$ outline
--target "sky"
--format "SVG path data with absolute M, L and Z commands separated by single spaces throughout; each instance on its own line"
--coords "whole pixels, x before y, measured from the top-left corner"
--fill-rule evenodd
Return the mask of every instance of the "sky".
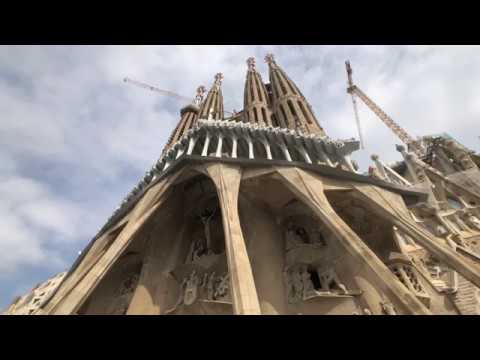
M 354 82 L 388 114 L 413 136 L 446 132 L 474 151 L 480 151 L 480 103 L 476 89 L 480 75 L 480 46 L 192 46 L 0 46 L 0 309 L 4 308 L 18 295 L 23 295 L 38 283 L 59 272 L 67 270 L 84 247 L 103 225 L 116 207 L 158 158 L 169 135 L 179 119 L 179 110 L 184 104 L 176 100 L 123 82 L 123 78 L 128 77 L 193 98 L 197 85 L 210 87 L 217 72 L 224 73 L 223 92 L 226 110 L 242 109 L 247 57 L 256 56 L 258 70 L 268 83 L 267 67 L 262 58 L 268 53 L 273 53 L 277 62 L 298 86 L 312 106 L 318 120 L 330 137 L 342 139 L 358 137 L 351 100 L 346 91 L 345 59 L 352 63 Z M 399 141 L 383 123 L 363 104 L 358 104 L 366 147 L 353 155 L 363 172 L 369 168 L 371 154 L 376 153 L 385 163 L 401 160 L 394 147 Z

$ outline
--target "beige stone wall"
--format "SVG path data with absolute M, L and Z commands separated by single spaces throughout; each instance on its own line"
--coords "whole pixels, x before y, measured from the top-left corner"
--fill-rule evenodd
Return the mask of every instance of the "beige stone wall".
M 411 217 L 401 196 L 368 184 L 358 184 L 322 176 L 292 167 L 270 167 L 246 169 L 235 165 L 214 163 L 184 170 L 153 188 L 132 211 L 125 226 L 118 229 L 107 250 L 94 246 L 97 255 L 89 254 L 49 305 L 44 313 L 117 314 L 340 314 L 455 314 L 459 312 L 449 295 L 435 287 L 430 275 L 420 268 L 393 236 L 393 226 L 411 237 L 420 247 L 473 284 L 479 285 L 479 264 L 452 250 L 445 244 L 418 226 Z M 397 258 L 414 271 L 423 293 L 415 292 L 391 270 Z M 201 213 L 218 206 L 217 215 Z M 209 248 L 197 250 L 198 245 L 209 243 Z

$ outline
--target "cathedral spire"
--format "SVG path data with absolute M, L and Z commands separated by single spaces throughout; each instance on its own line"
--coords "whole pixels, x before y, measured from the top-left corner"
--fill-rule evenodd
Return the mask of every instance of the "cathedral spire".
M 281 127 L 297 130 L 303 132 L 312 133 L 324 136 L 325 134 L 324 130 L 320 127 L 311 107 L 297 86 L 277 64 L 274 58 L 273 54 L 267 54 L 265 60 L 269 68 L 269 77 L 272 89 L 273 105 L 273 111 Z
M 205 86 L 201 85 L 197 87 L 196 94 L 194 98 L 192 103 L 187 105 L 180 110 L 181 118 L 168 140 L 166 145 L 163 150 L 163 154 L 184 135 L 188 130 L 192 128 L 198 119 L 199 107 L 202 103 L 206 90 Z
M 202 104 L 200 108 L 200 113 L 199 117 L 202 119 L 206 119 L 210 118 L 210 114 L 213 120 L 223 120 L 224 116 L 223 97 L 221 89 L 222 82 L 224 77 L 222 73 L 217 73 L 213 84 L 205 100 Z
M 262 80 L 261 76 L 256 70 L 255 58 L 251 57 L 247 59 L 248 70 L 246 78 L 244 94 L 244 106 L 245 122 L 256 123 L 263 125 L 272 125 L 271 112 L 268 101 L 268 94 L 265 85 Z

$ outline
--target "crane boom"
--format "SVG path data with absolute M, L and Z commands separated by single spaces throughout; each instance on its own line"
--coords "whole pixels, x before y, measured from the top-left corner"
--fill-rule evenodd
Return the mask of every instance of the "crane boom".
M 407 145 L 419 156 L 422 152 L 417 141 L 411 136 L 399 125 L 389 116 L 372 100 L 357 86 L 353 84 L 352 75 L 352 70 L 349 62 L 346 60 L 346 66 L 348 78 L 348 85 L 347 92 L 353 96 L 354 95 L 358 96 L 365 104 L 368 107 L 384 122 L 387 127 L 391 129 L 398 138 Z
M 182 101 L 188 102 L 191 103 L 196 103 L 198 95 L 198 93 L 195 99 L 188 98 L 171 91 L 167 90 L 165 90 L 152 86 L 145 83 L 128 78 L 124 78 L 124 82 L 133 84 L 140 87 L 153 91 L 157 92 L 163 95 L 174 97 Z M 198 89 L 197 88 L 197 92 L 201 89 L 202 93 L 202 95 L 205 90 L 203 86 Z M 224 110 L 224 113 L 234 115 L 234 113 L 229 111 Z
M 159 88 L 143 83 L 138 81 L 127 78 L 126 79 L 125 77 L 124 82 L 131 83 L 137 86 L 153 91 L 157 92 L 161 94 L 177 98 L 178 99 L 184 101 L 192 102 L 192 99 L 182 96 L 171 91 L 159 89 Z

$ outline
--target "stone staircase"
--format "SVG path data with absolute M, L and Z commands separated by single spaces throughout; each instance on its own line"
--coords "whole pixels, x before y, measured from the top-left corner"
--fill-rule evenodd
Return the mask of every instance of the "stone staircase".
M 480 289 L 460 275 L 458 275 L 458 289 L 452 298 L 455 304 L 462 315 L 480 315 Z

